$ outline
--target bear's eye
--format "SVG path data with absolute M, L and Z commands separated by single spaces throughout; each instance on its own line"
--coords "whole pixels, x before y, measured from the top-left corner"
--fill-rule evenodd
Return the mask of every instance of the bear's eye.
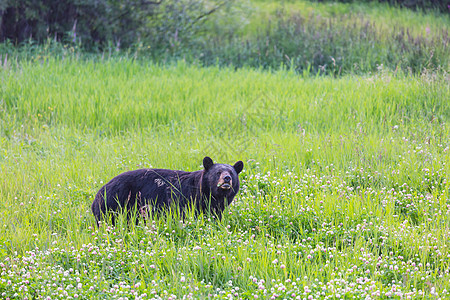
M 221 174 L 220 170 L 218 173 L 217 171 L 217 175 L 220 176 Z

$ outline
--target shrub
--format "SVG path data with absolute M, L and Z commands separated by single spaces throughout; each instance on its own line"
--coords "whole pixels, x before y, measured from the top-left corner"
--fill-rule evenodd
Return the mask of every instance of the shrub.
M 178 42 L 179 37 L 188 38 L 208 16 L 232 1 L 216 1 L 184 0 L 179 1 L 171 0 L 166 1 L 162 0 L 149 1 L 145 0 L 77 0 L 73 1 L 67 0 L 25 0 L 23 1 L 7 1 L 0 5 L 0 41 L 11 40 L 15 44 L 31 39 L 42 42 L 49 38 L 65 42 L 81 43 L 85 47 L 102 47 L 110 43 L 120 47 L 127 47 L 139 41 L 142 37 L 157 45 L 164 46 Z

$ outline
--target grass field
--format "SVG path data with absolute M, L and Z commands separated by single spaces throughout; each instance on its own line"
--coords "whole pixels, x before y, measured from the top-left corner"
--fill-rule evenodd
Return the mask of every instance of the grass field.
M 166 49 L 141 45 L 122 52 L 108 48 L 102 53 L 84 53 L 80 45 L 63 45 L 50 40 L 42 46 L 30 42 L 16 49 L 9 43 L 0 44 L 0 299 L 445 299 L 450 298 L 450 89 L 449 17 L 443 14 L 418 12 L 374 4 L 313 3 L 306 1 L 283 1 L 255 0 L 239 2 L 231 11 L 219 12 L 205 27 L 205 33 Z M 98 189 L 111 178 L 127 170 L 153 167 L 193 171 L 201 169 L 204 155 L 224 164 L 244 160 L 240 192 L 220 222 L 208 215 L 181 219 L 172 214 L 130 226 L 121 218 L 116 228 L 106 225 L 96 228 L 90 206 Z
M 320 77 L 303 77 L 290 71 L 267 72 L 249 69 L 201 68 L 181 62 L 171 66 L 160 66 L 144 61 L 125 59 L 89 60 L 47 58 L 3 64 L 0 73 L 1 82 L 0 99 L 0 293 L 4 299 L 65 299 L 69 297 L 86 299 L 209 298 L 297 298 L 301 299 L 450 298 L 450 202 L 449 198 L 450 150 L 450 91 L 448 74 L 425 73 L 417 77 L 383 70 L 368 76 Z M 116 228 L 104 226 L 97 230 L 89 208 L 95 193 L 106 181 L 123 171 L 147 167 L 198 170 L 205 154 L 224 164 L 242 160 L 246 163 L 241 177 L 241 191 L 220 223 L 206 216 L 182 221 L 170 215 L 137 227 L 125 228 L 123 222 Z

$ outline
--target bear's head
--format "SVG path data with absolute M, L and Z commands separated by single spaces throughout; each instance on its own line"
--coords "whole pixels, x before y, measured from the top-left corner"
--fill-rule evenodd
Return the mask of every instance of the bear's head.
M 212 196 L 216 199 L 226 197 L 230 197 L 230 201 L 236 195 L 239 189 L 239 180 L 238 175 L 242 170 L 244 165 L 242 161 L 236 162 L 233 166 L 226 164 L 214 164 L 213 160 L 209 157 L 205 157 L 203 160 L 203 165 L 205 170 L 203 176 L 203 185 L 208 187 Z

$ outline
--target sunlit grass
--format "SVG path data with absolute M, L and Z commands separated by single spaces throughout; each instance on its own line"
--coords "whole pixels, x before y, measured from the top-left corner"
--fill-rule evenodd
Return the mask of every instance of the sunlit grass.
M 450 87 L 447 74 L 432 73 L 414 76 L 380 70 L 375 74 L 358 77 L 348 76 L 338 79 L 323 77 L 303 77 L 290 71 L 268 72 L 248 69 L 200 68 L 183 63 L 161 66 L 142 60 L 123 59 L 83 60 L 74 57 L 63 59 L 48 57 L 41 60 L 12 63 L 1 69 L 0 112 L 0 268 L 0 292 L 3 298 L 61 297 L 102 298 L 199 298 L 203 297 L 270 298 L 275 297 L 313 299 L 383 297 L 387 298 L 448 297 L 449 275 L 449 146 Z M 206 216 L 181 220 L 175 216 L 152 218 L 135 226 L 119 220 L 117 228 L 95 226 L 90 206 L 97 190 L 112 177 L 126 170 L 151 167 L 197 171 L 205 154 L 222 163 L 245 162 L 240 192 L 220 223 Z
M 433 35 L 438 34 L 445 24 L 450 25 L 450 20 L 443 14 L 430 12 L 416 11 L 409 9 L 404 9 L 390 5 L 386 3 L 372 2 L 360 2 L 344 3 L 332 2 L 296 1 L 281 1 L 277 2 L 269 0 L 256 1 L 252 0 L 250 6 L 254 8 L 251 12 L 259 16 L 256 18 L 251 18 L 248 27 L 254 30 L 253 22 L 261 26 L 259 22 L 270 19 L 278 9 L 285 8 L 287 12 L 291 13 L 300 14 L 305 18 L 319 15 L 325 18 L 330 18 L 342 16 L 347 16 L 349 22 L 351 18 L 359 17 L 363 18 L 375 24 L 381 30 L 389 32 L 397 30 L 401 27 L 407 27 L 412 35 L 423 34 Z

